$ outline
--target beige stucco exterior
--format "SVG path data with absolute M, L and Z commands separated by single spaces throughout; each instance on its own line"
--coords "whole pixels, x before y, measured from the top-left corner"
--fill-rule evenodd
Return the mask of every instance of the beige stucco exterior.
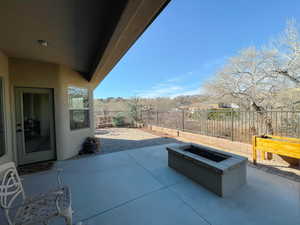
M 102 10 L 109 10 L 105 14 L 102 21 L 98 21 L 95 17 L 101 15 L 101 11 L 82 1 L 77 3 L 71 10 L 69 5 L 74 6 L 72 2 L 66 3 L 62 1 L 58 11 L 50 6 L 51 1 L 35 8 L 27 4 L 23 6 L 15 2 L 8 2 L 8 7 L 2 10 L 2 21 L 9 20 L 11 15 L 19 15 L 11 20 L 12 24 L 0 37 L 0 76 L 3 80 L 5 109 L 5 135 L 6 151 L 5 155 L 0 157 L 0 164 L 11 160 L 18 163 L 16 130 L 15 87 L 30 88 L 47 88 L 52 89 L 54 100 L 54 114 L 56 158 L 62 160 L 75 156 L 79 151 L 84 140 L 89 136 L 93 136 L 94 131 L 93 102 L 93 91 L 144 31 L 164 8 L 170 0 L 149 0 L 145 1 L 131 0 L 124 3 L 112 4 L 106 1 L 102 2 L 97 2 Z M 70 121 L 68 101 L 68 86 L 74 86 L 88 89 L 90 101 L 90 127 L 86 129 L 70 130 Z M 81 4 L 87 7 L 81 12 Z M 95 35 L 81 35 L 87 32 Z M 17 101 L 19 109 L 22 101 Z M 37 19 L 44 22 L 35 23 Z M 50 18 L 59 18 L 56 21 Z M 81 71 L 80 75 L 76 70 Z M 28 32 L 23 33 L 24 29 Z
M 81 148 L 81 146 L 86 137 L 93 136 L 94 132 L 93 121 L 93 84 L 85 80 L 80 74 L 65 66 L 55 64 L 22 59 L 9 58 L 2 52 L 0 52 L 0 75 L 4 81 L 5 97 L 6 139 L 6 154 L 2 157 L 0 157 L 0 164 L 4 162 L 12 160 L 18 162 L 17 154 L 15 129 L 12 128 L 16 127 L 15 116 L 14 87 L 20 87 L 43 88 L 50 88 L 53 90 L 54 100 L 54 116 L 56 143 L 56 154 L 58 160 L 63 160 L 75 156 Z M 70 123 L 68 101 L 68 87 L 70 86 L 83 87 L 89 89 L 90 107 L 90 127 L 85 129 L 73 130 L 70 129 Z
M 57 152 L 58 159 L 64 159 L 69 158 L 77 154 L 81 147 L 81 145 L 86 138 L 86 137 L 93 136 L 94 132 L 94 128 L 93 103 L 93 84 L 90 82 L 88 82 L 79 74 L 65 66 L 59 66 L 59 84 L 57 100 L 59 104 L 60 109 L 55 111 L 58 111 L 57 120 L 60 121 L 59 127 L 56 132 L 61 132 L 59 138 L 57 137 L 58 149 L 62 150 Z M 90 128 L 83 129 L 71 131 L 70 128 L 69 110 L 67 106 L 68 106 L 68 96 L 67 92 L 69 86 L 84 87 L 89 89 L 90 112 Z

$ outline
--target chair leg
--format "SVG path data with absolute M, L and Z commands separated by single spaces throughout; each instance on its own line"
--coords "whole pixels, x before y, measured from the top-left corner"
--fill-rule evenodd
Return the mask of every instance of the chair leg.
M 66 216 L 65 219 L 67 225 L 72 225 L 72 216 L 70 217 L 71 216 Z
M 73 220 L 72 218 L 73 216 L 72 217 L 73 212 L 71 207 L 67 209 L 65 209 L 62 213 L 62 215 L 65 219 L 66 224 L 69 225 L 74 225 L 72 224 Z

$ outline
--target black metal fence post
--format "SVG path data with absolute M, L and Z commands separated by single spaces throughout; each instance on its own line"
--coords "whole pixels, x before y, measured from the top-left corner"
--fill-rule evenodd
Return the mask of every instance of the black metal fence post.
M 184 109 L 182 109 L 182 129 L 184 132 L 185 126 L 184 121 L 185 117 L 184 112 L 185 114 Z
M 149 126 L 151 124 L 150 120 L 151 118 L 150 114 L 151 116 L 150 110 L 148 110 L 148 120 L 147 118 Z
M 160 112 L 156 111 L 156 124 L 159 125 L 159 113 Z
M 208 110 L 206 110 L 205 115 L 205 134 L 203 135 L 208 135 L 208 125 L 209 127 L 208 123 L 208 119 L 209 115 Z
M 231 112 L 231 140 L 234 141 L 234 111 L 232 107 Z

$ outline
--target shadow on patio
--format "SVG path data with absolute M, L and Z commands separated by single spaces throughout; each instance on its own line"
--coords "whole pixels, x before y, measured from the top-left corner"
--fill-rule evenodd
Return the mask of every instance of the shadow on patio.
M 100 153 L 104 153 L 103 154 L 121 151 L 132 149 L 140 148 L 158 145 L 174 143 L 184 143 L 173 138 L 163 137 L 158 137 L 156 138 L 147 139 L 139 140 L 117 139 L 107 138 L 100 138 L 101 146 Z
M 100 140 L 101 145 L 100 150 L 100 154 L 103 154 L 133 149 L 145 147 L 173 143 L 180 143 L 182 142 L 171 137 L 163 137 L 151 134 L 140 129 L 132 128 L 107 128 L 105 129 L 97 129 L 95 132 L 96 137 L 101 139 Z

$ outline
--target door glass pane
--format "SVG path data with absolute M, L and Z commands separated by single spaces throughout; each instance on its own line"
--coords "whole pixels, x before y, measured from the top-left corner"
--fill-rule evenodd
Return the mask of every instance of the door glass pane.
M 51 114 L 50 109 L 49 94 L 37 93 L 23 93 L 23 110 L 24 126 L 25 148 L 25 153 L 30 153 L 42 151 L 46 151 L 51 149 L 50 124 Z
M 3 98 L 4 100 L 3 91 L 3 86 L 1 78 L 0 79 L 0 156 L 4 155 L 5 151 L 5 135 L 4 118 L 4 109 Z

